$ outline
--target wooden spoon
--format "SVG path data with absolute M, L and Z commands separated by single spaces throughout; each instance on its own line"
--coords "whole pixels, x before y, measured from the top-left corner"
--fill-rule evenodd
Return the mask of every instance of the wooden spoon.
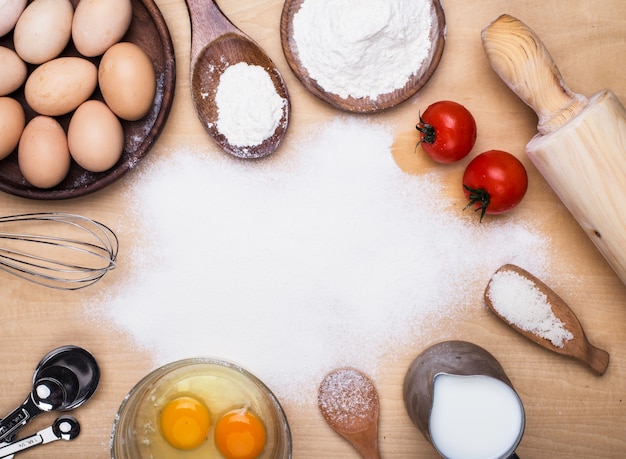
M 484 296 L 486 304 L 493 313 L 519 333 L 538 344 L 559 354 L 570 356 L 586 364 L 598 375 L 603 375 L 609 364 L 609 355 L 606 351 L 594 346 L 589 342 L 581 325 L 576 316 L 563 299 L 556 294 L 551 288 L 530 273 L 519 267 L 511 264 L 507 264 L 501 267 L 494 275 L 506 271 L 515 273 L 530 281 L 536 289 L 545 294 L 555 316 L 563 323 L 565 328 L 573 335 L 572 339 L 564 341 L 562 347 L 554 345 L 551 341 L 531 332 L 527 331 L 512 323 L 497 310 L 492 301 L 490 294 L 493 277 L 486 288 Z
M 214 0 L 186 0 L 191 22 L 191 92 L 197 115 L 202 122 L 206 131 L 224 151 L 241 158 L 260 158 L 270 154 L 276 150 L 284 137 L 287 129 L 290 110 L 289 96 L 282 76 L 273 62 L 261 48 L 249 37 L 232 24 L 219 8 Z M 286 101 L 282 117 L 274 133 L 259 145 L 242 147 L 231 145 L 226 137 L 217 129 L 218 109 L 215 98 L 221 74 L 230 66 L 241 62 L 262 67 L 266 70 L 272 81 L 278 95 Z
M 377 391 L 371 380 L 358 370 L 350 368 L 342 368 L 333 371 L 326 376 L 320 385 L 318 393 L 318 406 L 323 416 L 332 429 L 353 445 L 364 459 L 380 459 L 380 454 L 378 448 L 378 433 L 379 401 Z
M 327 91 L 312 78 L 300 60 L 294 36 L 293 22 L 296 14 L 305 0 L 285 0 L 281 18 L 281 42 L 286 59 L 294 74 L 309 91 L 322 100 L 337 108 L 350 112 L 369 113 L 378 112 L 392 107 L 410 98 L 426 84 L 436 69 L 443 53 L 445 42 L 445 16 L 440 0 L 431 0 L 432 24 L 430 35 L 432 45 L 429 56 L 409 79 L 404 87 L 385 94 L 380 95 L 374 99 L 349 97 L 345 98 Z

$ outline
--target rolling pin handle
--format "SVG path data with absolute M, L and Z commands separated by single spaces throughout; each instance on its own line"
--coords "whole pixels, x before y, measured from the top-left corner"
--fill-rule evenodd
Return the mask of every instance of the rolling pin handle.
M 538 117 L 538 133 L 547 134 L 557 129 L 573 118 L 587 105 L 588 101 L 585 96 L 573 93 L 566 85 L 559 70 L 542 42 L 534 32 L 521 21 L 504 13 L 482 30 L 481 37 L 484 49 L 494 70 L 513 92 L 535 111 Z

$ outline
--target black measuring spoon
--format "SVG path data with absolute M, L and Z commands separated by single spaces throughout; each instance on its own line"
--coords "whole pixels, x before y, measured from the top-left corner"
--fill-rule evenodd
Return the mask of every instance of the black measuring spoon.
M 33 378 L 33 387 L 31 392 L 21 405 L 0 421 L 0 442 L 10 440 L 16 432 L 38 414 L 50 411 L 67 411 L 78 407 L 88 400 L 94 393 L 98 385 L 100 377 L 100 370 L 94 357 L 86 350 L 77 346 L 68 345 L 55 349 L 44 356 L 37 366 Z

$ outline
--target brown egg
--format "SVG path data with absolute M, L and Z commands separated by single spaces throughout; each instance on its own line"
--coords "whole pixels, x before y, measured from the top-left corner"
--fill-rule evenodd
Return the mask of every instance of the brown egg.
M 19 167 L 26 180 L 32 185 L 39 188 L 50 188 L 60 183 L 66 176 L 69 171 L 71 161 L 65 132 L 59 123 L 53 118 L 45 116 L 37 116 L 30 121 L 24 129 L 18 145 L 18 161 Z
M 68 130 L 68 142 L 70 154 L 79 165 L 90 172 L 103 172 L 114 166 L 121 156 L 124 146 L 124 134 L 122 126 L 119 120 L 106 104 L 98 100 L 88 100 L 79 106 L 72 116 Z
M 36 68 L 26 80 L 25 89 L 26 100 L 30 107 L 41 115 L 54 116 L 63 115 L 75 109 L 83 102 L 88 99 L 95 89 L 97 84 L 97 67 L 88 60 L 78 57 L 60 57 L 45 63 Z
M 59 56 L 70 40 L 73 12 L 73 6 L 69 0 L 35 0 L 28 5 L 19 18 L 15 26 L 13 39 L 16 52 L 24 61 L 33 64 L 41 64 Z
M 72 38 L 77 49 L 83 56 L 90 57 L 98 56 L 104 53 L 108 48 L 122 39 L 129 27 L 132 19 L 132 4 L 130 0 L 81 0 L 76 7 L 72 25 Z
M 106 103 L 116 115 L 123 119 L 133 121 L 144 117 L 150 110 L 153 104 L 156 92 L 156 76 L 151 60 L 143 50 L 135 44 L 127 42 L 122 42 L 114 45 L 105 52 L 100 63 L 98 73 L 98 82 L 103 96 Z
M 25 125 L 25 116 L 24 111 L 20 103 L 16 100 L 9 97 L 0 97 L 0 159 L 3 159 L 13 152 L 17 146 Z
M 14 28 L 16 23 L 26 6 L 27 0 L 0 0 L 0 36 L 3 36 L 7 34 Z
M 14 51 L 8 48 L 0 46 L 0 96 L 4 96 L 9 94 L 16 90 L 23 84 L 26 79 L 27 73 L 27 68 L 25 63 Z

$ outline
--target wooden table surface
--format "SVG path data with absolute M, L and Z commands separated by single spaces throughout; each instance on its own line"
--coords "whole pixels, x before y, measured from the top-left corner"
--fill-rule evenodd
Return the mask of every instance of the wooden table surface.
M 592 341 L 612 354 L 608 371 L 600 378 L 577 362 L 549 352 L 518 336 L 481 307 L 461 323 L 449 324 L 437 339 L 466 339 L 489 349 L 503 364 L 524 402 L 527 418 L 526 432 L 517 453 L 523 458 L 621 458 L 626 450 L 626 289 L 523 154 L 524 145 L 535 133 L 536 116 L 511 93 L 492 71 L 484 55 L 479 38 L 480 30 L 498 15 L 507 12 L 529 24 L 544 41 L 572 90 L 590 95 L 603 88 L 610 88 L 626 103 L 626 80 L 623 72 L 626 55 L 626 11 L 623 0 L 483 1 L 443 0 L 447 21 L 447 44 L 440 66 L 428 85 L 410 101 L 370 119 L 396 125 L 395 160 L 405 171 L 416 174 L 439 166 L 412 152 L 415 141 L 414 127 L 420 110 L 439 99 L 452 99 L 471 106 L 482 130 L 475 151 L 501 144 L 521 158 L 528 169 L 531 187 L 519 210 L 551 237 L 550 255 L 560 268 L 552 277 L 551 285 L 577 306 L 576 311 Z M 21 457 L 41 458 L 52 457 L 103 459 L 109 457 L 109 434 L 116 410 L 129 389 L 153 367 L 148 349 L 143 354 L 123 332 L 85 320 L 82 308 L 102 290 L 115 284 L 126 274 L 128 258 L 135 242 L 128 225 L 121 225 L 120 267 L 95 286 L 78 292 L 60 292 L 34 286 L 0 273 L 3 315 L 0 354 L 0 410 L 7 413 L 23 401 L 29 390 L 34 367 L 45 352 L 67 343 L 84 346 L 96 355 L 103 371 L 101 385 L 94 398 L 77 412 L 83 428 L 81 436 L 71 444 L 59 442 L 22 453 Z M 343 115 L 310 95 L 295 78 L 285 61 L 280 44 L 279 27 L 281 0 L 220 0 L 219 4 L 232 21 L 264 47 L 283 73 L 292 98 L 292 120 L 287 137 L 277 155 L 294 154 L 292 137 L 310 123 Z M 177 87 L 173 107 L 164 132 L 144 163 L 166 160 L 166 151 L 183 144 L 204 148 L 208 154 L 222 154 L 204 132 L 196 117 L 189 94 L 190 25 L 184 0 L 156 0 L 170 30 L 177 58 Z M 423 348 L 397 349 L 384 364 L 378 384 L 381 401 L 380 443 L 383 458 L 439 457 L 407 418 L 402 401 L 401 384 L 408 365 Z M 6 195 L 1 196 L 3 214 L 60 210 L 81 213 L 104 222 L 133 221 L 121 197 L 142 168 L 143 162 L 113 185 L 95 194 L 69 201 L 39 202 Z M 356 452 L 325 425 L 313 401 L 309 406 L 284 403 L 292 430 L 295 458 L 356 458 Z M 445 180 L 458 181 L 464 165 L 450 166 Z M 51 422 L 52 414 L 36 419 L 28 431 Z M 422 345 L 427 346 L 433 337 L 424 337 Z

